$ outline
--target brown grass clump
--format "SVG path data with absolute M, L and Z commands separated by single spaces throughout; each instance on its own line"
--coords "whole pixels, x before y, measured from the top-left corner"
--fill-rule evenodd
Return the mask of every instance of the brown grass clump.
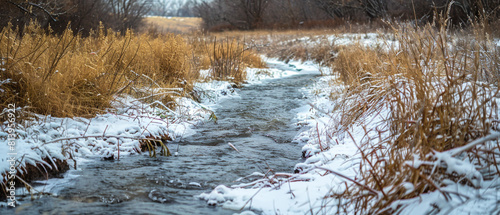
M 238 31 L 234 31 L 218 33 L 211 33 L 214 35 L 227 38 L 246 41 L 250 42 L 256 52 L 270 57 L 279 58 L 280 60 L 287 61 L 294 59 L 299 60 L 313 60 L 318 63 L 326 65 L 332 57 L 332 51 L 336 49 L 335 45 L 328 41 L 327 36 L 338 33 L 338 30 L 326 29 L 316 29 L 312 30 L 297 30 L 275 31 L 258 30 L 249 32 Z M 308 38 L 307 42 L 299 38 Z
M 215 37 L 208 37 L 200 39 L 199 37 L 191 41 L 195 55 L 195 60 L 199 64 L 197 66 L 201 69 L 209 69 L 211 78 L 218 80 L 227 80 L 239 84 L 245 81 L 246 77 L 245 70 L 247 67 L 260 68 L 264 68 L 266 67 L 265 63 L 257 53 L 252 49 L 254 48 L 245 46 L 245 43 L 237 39 L 231 39 L 227 38 L 223 39 L 218 39 Z
M 306 42 L 300 39 L 283 40 L 279 43 L 271 45 L 273 47 L 268 51 L 267 55 L 271 57 L 276 57 L 281 60 L 287 62 L 291 60 L 297 60 L 304 61 L 311 60 L 316 63 L 320 65 L 325 66 L 330 65 L 333 61 L 335 53 L 337 52 L 339 47 L 335 43 L 335 41 L 329 41 L 327 36 L 310 35 L 303 38 L 308 38 Z
M 66 30 L 61 36 L 54 36 L 32 23 L 27 28 L 26 32 L 22 37 L 18 37 L 18 31 L 9 27 L 2 29 L 0 36 L 0 55 L 2 60 L 0 80 L 9 80 L 9 83 L 2 85 L 1 105 L 2 109 L 10 103 L 14 103 L 21 107 L 29 107 L 30 112 L 61 117 L 83 116 L 92 115 L 101 111 L 108 107 L 114 96 L 123 92 L 127 88 L 137 89 L 152 86 L 162 88 L 182 87 L 196 79 L 197 74 L 191 70 L 189 60 L 190 47 L 184 39 L 179 36 L 167 35 L 157 39 L 147 35 L 138 36 L 129 31 L 123 37 L 110 30 L 106 31 L 101 27 L 97 32 L 93 32 L 90 37 L 84 38 L 74 35 L 71 30 Z
M 237 83 L 240 83 L 244 81 L 246 77 L 245 68 L 248 67 L 257 67 L 261 68 L 265 66 L 261 59 L 259 57 L 252 53 L 241 43 L 235 40 L 231 40 L 227 39 L 225 41 L 219 42 L 215 39 L 211 43 L 208 48 L 208 54 L 210 61 L 210 68 L 212 76 L 217 79 L 222 80 L 229 78 L 230 79 Z
M 198 34 L 195 39 L 172 34 L 155 35 L 151 34 L 136 34 L 128 30 L 123 36 L 101 26 L 95 31 L 91 31 L 89 37 L 81 37 L 68 29 L 60 35 L 54 35 L 33 23 L 26 27 L 23 35 L 19 37 L 19 31 L 8 26 L 0 31 L 0 78 L 2 91 L 0 109 L 6 108 L 8 104 L 15 104 L 19 107 L 27 107 L 29 112 L 60 117 L 91 116 L 110 107 L 110 101 L 122 93 L 127 93 L 146 102 L 158 100 L 170 106 L 175 105 L 174 98 L 178 96 L 187 96 L 192 90 L 193 84 L 199 77 L 199 69 L 211 69 L 214 78 L 224 80 L 233 80 L 240 83 L 245 79 L 244 71 L 246 67 L 265 67 L 260 57 L 238 40 L 219 40 Z
M 45 158 L 40 162 L 35 163 L 37 164 L 29 164 L 29 163 L 22 167 L 24 174 L 17 170 L 15 180 L 13 180 L 16 185 L 21 187 L 24 186 L 29 192 L 33 191 L 33 187 L 29 183 L 36 180 L 47 180 L 50 178 L 59 176 L 66 171 L 70 169 L 69 164 L 64 160 L 55 159 L 51 158 Z M 6 187 L 8 181 L 2 181 L 0 184 L 0 201 L 5 201 L 9 195 L 8 196 L 6 191 L 8 187 Z M 3 179 L 7 174 L 2 172 L 0 175 Z M 49 159 L 53 159 L 52 161 Z
M 277 58 L 284 61 L 297 60 L 305 61 L 310 60 L 321 65 L 326 66 L 332 64 L 339 47 L 336 41 L 329 39 L 330 36 L 348 33 L 368 33 L 385 31 L 385 29 L 370 28 L 366 27 L 358 30 L 342 28 L 325 28 L 311 29 L 289 30 L 265 30 L 243 31 L 231 31 L 212 33 L 210 34 L 218 37 L 234 39 L 241 41 L 246 41 L 252 44 L 254 51 L 268 57 Z
M 1 95 L 3 103 L 1 104 L 2 110 L 9 102 L 21 107 L 28 106 L 33 112 L 57 116 L 71 116 L 77 114 L 87 114 L 92 113 L 107 106 L 106 102 L 117 88 L 108 86 L 112 81 L 95 69 L 91 68 L 91 54 L 87 51 L 85 58 L 79 43 L 80 38 L 73 35 L 72 31 L 68 30 L 59 37 L 50 36 L 36 25 L 32 24 L 25 29 L 26 33 L 22 38 L 17 37 L 17 30 L 9 28 L 4 28 L 1 33 L 0 44 L 0 54 L 2 58 L 2 72 L 0 76 L 0 80 L 10 80 L 10 84 L 3 84 L 2 89 L 6 91 Z M 80 50 L 78 54 L 70 50 Z
M 367 135 L 364 142 L 358 143 L 362 159 L 360 164 L 358 181 L 365 186 L 352 185 L 344 192 L 330 196 L 346 203 L 340 206 L 345 213 L 354 208 L 356 213 L 363 214 L 397 213 L 405 206 L 400 200 L 413 198 L 424 193 L 438 191 L 447 199 L 456 194 L 441 190 L 451 181 L 476 188 L 481 185 L 478 181 L 489 180 L 500 175 L 498 168 L 498 142 L 481 141 L 472 146 L 468 144 L 483 137 L 490 140 L 496 140 L 494 123 L 498 123 L 496 99 L 499 95 L 499 79 L 500 51 L 478 25 L 474 30 L 474 34 L 454 38 L 447 29 L 447 20 L 442 20 L 440 27 L 429 25 L 419 28 L 404 26 L 395 28 L 395 36 L 399 44 L 399 48 L 386 50 L 367 48 L 359 45 L 342 49 L 335 61 L 333 69 L 339 74 L 347 88 L 343 98 L 344 104 L 339 109 L 343 113 L 334 135 L 346 132 L 345 128 L 355 125 L 363 125 L 369 117 L 378 116 L 383 117 L 388 127 L 365 128 Z M 448 168 L 450 160 L 454 162 L 469 162 L 476 167 L 475 174 L 464 175 Z M 371 138 L 370 133 L 378 134 Z

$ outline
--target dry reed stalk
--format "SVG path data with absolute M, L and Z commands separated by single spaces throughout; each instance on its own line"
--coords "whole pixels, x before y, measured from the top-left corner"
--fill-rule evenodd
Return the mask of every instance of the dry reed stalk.
M 355 213 L 366 214 L 397 213 L 405 206 L 398 201 L 408 199 L 433 191 L 441 192 L 446 199 L 463 194 L 446 192 L 441 189 L 447 180 L 474 187 L 478 186 L 475 178 L 448 172 L 440 157 L 449 155 L 441 153 L 467 146 L 464 150 L 448 156 L 458 162 L 465 160 L 474 164 L 483 179 L 498 177 L 500 173 L 497 161 L 500 157 L 497 137 L 471 145 L 474 141 L 491 133 L 492 122 L 498 119 L 497 110 L 499 50 L 494 48 L 493 42 L 484 35 L 478 26 L 468 38 L 473 38 L 472 42 L 460 42 L 461 38 L 453 37 L 446 27 L 447 20 L 441 20 L 439 27 L 429 25 L 419 28 L 395 27 L 395 36 L 400 45 L 397 49 L 379 50 L 368 48 L 358 45 L 342 49 L 335 61 L 333 69 L 339 74 L 347 88 L 342 98 L 344 103 L 337 108 L 342 114 L 336 131 L 331 135 L 339 135 L 352 125 L 368 123 L 366 119 L 379 115 L 384 110 L 389 113 L 383 121 L 391 128 L 382 132 L 373 128 L 364 130 L 367 134 L 374 131 L 388 137 L 379 142 L 365 141 L 358 144 L 362 159 L 360 163 L 358 182 L 365 186 L 351 185 L 345 192 L 332 195 L 333 198 L 348 199 L 342 207 L 345 211 L 356 207 Z M 415 159 L 433 165 L 418 165 L 412 164 Z M 372 190 L 381 195 L 364 195 Z

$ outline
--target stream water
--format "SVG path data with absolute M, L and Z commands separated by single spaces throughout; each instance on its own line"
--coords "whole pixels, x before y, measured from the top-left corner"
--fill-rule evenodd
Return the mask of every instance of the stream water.
M 27 200 L 15 209 L 0 208 L 0 214 L 178 214 L 232 214 L 237 212 L 207 205 L 206 201 L 198 200 L 194 196 L 209 191 L 219 184 L 232 185 L 237 178 L 246 176 L 254 172 L 265 172 L 270 168 L 277 172 L 293 172 L 294 165 L 300 161 L 301 147 L 291 142 L 300 129 L 294 125 L 297 108 L 307 103 L 299 89 L 312 82 L 316 75 L 312 74 L 300 74 L 284 78 L 265 81 L 261 84 L 249 85 L 237 90 L 240 97 L 232 97 L 221 101 L 216 111 L 218 123 L 208 122 L 196 127 L 196 134 L 168 145 L 172 151 L 180 150 L 178 156 L 150 158 L 147 154 L 124 157 L 118 161 L 91 160 L 80 165 L 78 170 L 72 170 L 65 175 L 72 178 L 65 184 L 57 185 L 57 196 L 46 195 L 32 201 Z M 230 147 L 228 143 L 234 145 L 239 152 Z M 294 68 L 280 68 L 290 70 Z

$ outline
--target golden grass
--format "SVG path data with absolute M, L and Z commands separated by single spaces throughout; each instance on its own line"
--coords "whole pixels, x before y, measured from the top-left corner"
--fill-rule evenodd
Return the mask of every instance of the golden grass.
M 152 17 L 145 17 L 144 20 L 145 25 L 141 29 L 142 32 L 153 31 L 157 33 L 184 33 L 182 34 L 190 33 L 196 31 L 200 28 L 202 22 L 201 18 L 195 17 L 164 17 L 154 16 Z
M 197 54 L 198 58 L 197 59 L 200 69 L 210 69 L 211 77 L 218 80 L 227 80 L 240 84 L 246 80 L 245 68 L 249 67 L 258 68 L 264 68 L 266 67 L 265 63 L 255 51 L 250 47 L 245 46 L 243 41 L 228 38 L 218 39 L 215 37 L 206 36 L 201 39 L 198 37 L 191 41 L 193 48 Z
M 9 28 L 3 29 L 0 40 L 1 46 L 0 53 L 4 61 L 5 72 L 1 74 L 1 80 L 12 79 L 11 83 L 4 88 L 7 92 L 2 95 L 2 107 L 10 103 L 15 103 L 21 107 L 27 106 L 32 111 L 40 114 L 65 117 L 88 115 L 92 115 L 107 108 L 115 95 L 122 92 L 126 87 L 140 83 L 144 75 L 149 77 L 162 87 L 177 87 L 177 79 L 190 79 L 188 56 L 189 47 L 182 38 L 171 35 L 161 38 L 153 39 L 146 36 L 136 36 L 130 31 L 124 36 L 120 36 L 110 30 L 106 32 L 102 28 L 97 32 L 92 33 L 92 37 L 84 38 L 73 36 L 72 30 L 67 30 L 60 36 L 54 36 L 44 33 L 42 29 L 33 24 L 22 38 L 17 37 L 17 31 Z
M 385 121 L 390 127 L 365 131 L 379 133 L 379 142 L 375 144 L 368 140 L 359 144 L 362 159 L 359 171 L 359 182 L 367 187 L 354 186 L 348 188 L 346 192 L 332 195 L 332 197 L 346 200 L 342 207 L 345 213 L 353 206 L 359 214 L 395 213 L 398 208 L 391 204 L 398 200 L 412 198 L 421 194 L 437 190 L 448 198 L 450 194 L 440 190 L 448 180 L 474 187 L 474 180 L 465 176 L 447 172 L 446 167 L 439 163 L 435 171 L 432 165 L 413 166 L 409 164 L 416 158 L 433 164 L 436 160 L 433 154 L 463 146 L 472 141 L 489 134 L 493 121 L 498 120 L 495 112 L 497 105 L 494 99 L 499 95 L 499 74 L 500 52 L 479 26 L 474 29 L 474 33 L 467 36 L 453 37 L 447 29 L 444 23 L 439 28 L 429 25 L 419 28 L 413 28 L 406 26 L 397 27 L 394 32 L 396 39 L 400 44 L 397 49 L 386 50 L 369 48 L 359 45 L 342 48 L 333 65 L 333 70 L 338 73 L 347 87 L 340 109 L 343 113 L 335 135 L 339 134 L 352 125 L 363 125 L 367 117 L 378 115 L 383 109 L 390 112 Z M 497 164 L 499 146 L 484 145 L 467 151 L 461 155 L 481 169 L 485 180 L 500 175 L 500 170 L 491 167 Z M 409 183 L 415 188 L 410 192 L 406 192 Z
M 137 35 L 130 31 L 122 36 L 110 30 L 106 30 L 101 27 L 86 38 L 75 36 L 71 30 L 66 30 L 61 36 L 54 36 L 34 24 L 30 24 L 26 29 L 26 33 L 22 37 L 18 37 L 18 31 L 9 27 L 2 29 L 0 36 L 0 56 L 2 60 L 0 80 L 10 80 L 10 83 L 1 85 L 2 91 L 0 108 L 5 108 L 10 103 L 14 103 L 19 107 L 28 107 L 30 112 L 60 117 L 91 116 L 108 108 L 116 95 L 127 93 L 140 98 L 152 92 L 143 89 L 159 88 L 164 90 L 154 93 L 159 95 L 155 98 L 170 104 L 175 96 L 186 96 L 192 89 L 192 85 L 198 78 L 201 66 L 196 60 L 206 58 L 209 66 L 225 66 L 229 61 L 224 58 L 237 56 L 238 67 L 228 67 L 228 70 L 243 71 L 246 66 L 255 65 L 247 62 L 261 62 L 259 57 L 249 50 L 242 51 L 242 46 L 235 46 L 215 40 L 215 50 L 210 48 L 212 44 L 203 49 L 181 36 L 172 34 L 165 34 L 160 37 L 149 34 Z M 223 73 L 216 76 L 222 79 L 226 78 Z M 221 46 L 227 52 L 221 52 Z M 204 37 L 199 41 L 205 41 Z

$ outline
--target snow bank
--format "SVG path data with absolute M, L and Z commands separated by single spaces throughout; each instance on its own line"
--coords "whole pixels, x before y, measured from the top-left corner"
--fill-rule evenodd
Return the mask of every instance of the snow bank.
M 330 200 L 323 198 L 333 191 L 342 191 L 347 184 L 345 179 L 334 174 L 329 174 L 328 169 L 333 170 L 342 175 L 349 178 L 356 178 L 356 164 L 360 157 L 355 153 L 358 151 L 355 143 L 352 139 L 346 138 L 342 139 L 334 138 L 328 136 L 329 123 L 331 123 L 331 117 L 326 114 L 333 109 L 335 104 L 324 97 L 330 94 L 329 82 L 334 77 L 326 75 L 309 88 L 303 90 L 307 97 L 311 98 L 313 109 L 309 106 L 301 107 L 297 110 L 302 110 L 297 116 L 300 126 L 310 126 L 311 129 L 297 135 L 293 141 L 303 146 L 303 155 L 308 158 L 302 163 L 295 165 L 295 174 L 285 173 L 276 173 L 275 175 L 267 176 L 261 173 L 255 173 L 248 177 L 257 178 L 254 182 L 232 186 L 231 188 L 221 185 L 215 188 L 212 192 L 200 194 L 198 198 L 206 201 L 210 205 L 219 205 L 226 209 L 239 210 L 251 210 L 258 211 L 264 214 L 304 214 L 312 209 L 315 213 L 336 211 L 335 207 L 326 203 Z M 364 133 L 362 127 L 356 127 L 351 130 L 356 141 L 360 141 Z M 320 141 L 324 144 L 316 144 Z
M 41 165 L 47 169 L 58 169 L 55 160 L 74 162 L 84 161 L 86 157 L 95 158 L 117 158 L 141 152 L 141 140 L 147 139 L 162 140 L 173 140 L 191 135 L 195 132 L 191 126 L 200 122 L 214 119 L 214 110 L 218 101 L 225 98 L 239 96 L 231 83 L 224 81 L 209 81 L 211 82 L 195 83 L 194 92 L 199 101 L 184 97 L 176 98 L 176 107 L 173 111 L 159 100 L 144 102 L 144 98 L 137 99 L 126 95 L 116 98 L 111 107 L 105 114 L 100 114 L 90 119 L 78 117 L 74 118 L 62 118 L 39 115 L 32 119 L 16 125 L 16 154 L 17 171 L 22 174 L 26 174 L 26 167 L 30 165 L 34 166 Z M 2 183 L 8 180 L 6 173 L 10 169 L 7 122 L 0 126 L 0 173 L 2 173 Z M 260 69 L 248 68 L 248 83 L 257 83 L 262 80 L 272 78 L 281 77 L 292 74 L 272 69 Z M 0 84 L 6 83 L 10 80 L 2 80 Z M 150 89 L 157 93 L 155 89 Z
M 324 76 L 310 87 L 302 90 L 310 100 L 310 106 L 299 107 L 300 112 L 297 116 L 300 125 L 311 127 L 308 131 L 299 133 L 293 141 L 303 146 L 303 156 L 306 160 L 295 165 L 295 173 L 277 173 L 273 175 L 268 175 L 261 173 L 255 173 L 245 178 L 254 178 L 252 182 L 235 185 L 231 187 L 220 185 L 211 192 L 200 194 L 198 198 L 206 201 L 210 205 L 214 205 L 233 210 L 251 210 L 265 214 L 334 214 L 340 209 L 336 206 L 346 200 L 338 200 L 327 196 L 340 193 L 359 179 L 359 168 L 366 170 L 367 166 L 359 167 L 361 157 L 359 151 L 360 143 L 365 142 L 375 143 L 387 137 L 374 131 L 378 129 L 384 130 L 389 128 L 385 120 L 390 113 L 389 109 L 382 108 L 377 114 L 370 114 L 364 117 L 363 123 L 359 123 L 347 128 L 336 127 L 342 115 L 336 108 L 341 104 L 347 102 L 340 99 L 331 98 L 331 95 L 343 91 L 344 86 L 339 84 L 332 88 L 330 82 L 338 80 L 336 76 Z M 433 192 L 427 193 L 411 199 L 400 200 L 393 202 L 393 209 L 402 214 L 427 214 L 431 213 L 442 214 L 490 214 L 498 211 L 498 198 L 500 194 L 500 182 L 497 175 L 493 180 L 485 180 L 477 167 L 466 158 L 458 156 L 459 152 L 481 142 L 495 140 L 500 136 L 499 132 L 494 132 L 489 136 L 472 142 L 465 146 L 440 153 L 436 152 L 432 155 L 435 161 L 431 165 L 444 167 L 444 172 L 460 175 L 462 179 L 473 184 L 467 186 L 450 180 L 444 180 L 445 185 Z M 409 193 L 414 189 L 412 183 L 402 183 L 403 188 Z M 417 161 L 409 164 L 417 168 L 421 163 Z M 336 136 L 331 136 L 334 131 L 345 130 Z M 389 187 L 385 187 L 386 192 L 397 191 Z M 452 194 L 445 197 L 442 192 Z M 376 191 L 375 195 L 384 195 Z M 353 213 L 355 208 L 348 208 Z M 497 109 L 495 114 L 500 114 Z
M 16 131 L 17 135 L 16 142 L 17 163 L 19 164 L 17 171 L 24 175 L 27 163 L 35 166 L 38 162 L 50 169 L 58 167 L 54 164 L 43 161 L 47 157 L 51 162 L 53 159 L 64 160 L 70 158 L 92 156 L 109 158 L 110 157 L 116 158 L 140 152 L 140 140 L 148 138 L 153 139 L 173 139 L 193 133 L 189 126 L 197 120 L 208 119 L 209 112 L 196 105 L 194 101 L 183 98 L 178 99 L 178 108 L 171 113 L 152 106 L 157 103 L 146 104 L 129 97 L 119 97 L 113 104 L 115 109 L 105 114 L 101 114 L 91 119 L 81 118 L 60 118 L 48 116 L 39 116 L 35 119 L 17 125 Z M 0 134 L 0 148 L 1 152 L 7 152 L 7 135 L 4 125 Z M 9 166 L 7 153 L 0 153 L 0 172 L 6 172 Z M 5 181 L 6 176 L 2 176 Z
M 390 39 L 392 35 L 388 34 L 368 33 L 366 34 L 345 34 L 333 35 L 328 37 L 328 41 L 333 44 L 343 46 L 358 44 L 368 47 L 376 47 L 385 48 L 386 50 L 390 50 L 399 46 L 399 42 L 395 40 Z
M 358 44 L 368 47 L 379 48 L 383 48 L 387 50 L 398 47 L 399 42 L 393 39 L 394 36 L 391 34 L 369 33 L 364 34 L 360 33 L 345 33 L 343 34 L 324 35 L 316 36 L 309 36 L 291 40 L 281 42 L 281 44 L 286 44 L 292 42 L 299 42 L 304 45 L 313 47 L 318 45 L 322 43 L 327 43 L 333 46 L 347 46 L 351 45 Z

